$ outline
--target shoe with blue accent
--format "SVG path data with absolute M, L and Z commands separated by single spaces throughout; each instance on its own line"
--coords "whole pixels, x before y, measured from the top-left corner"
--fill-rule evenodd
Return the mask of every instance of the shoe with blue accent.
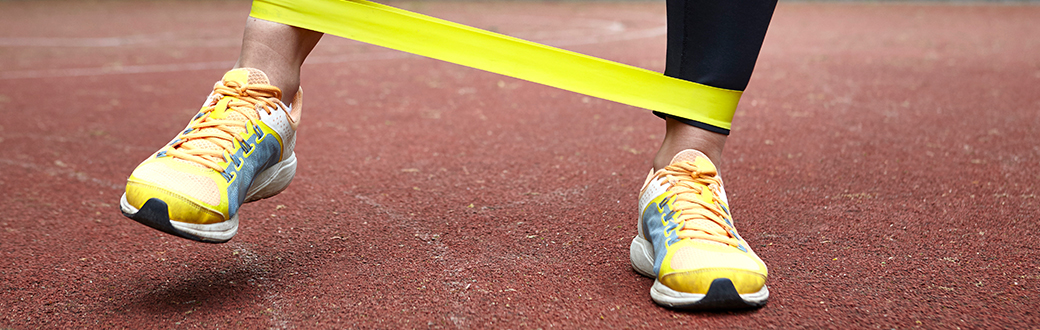
M 218 82 L 202 108 L 183 131 L 168 144 L 141 163 L 130 175 L 120 206 L 122 213 L 131 219 L 163 232 L 202 242 L 221 243 L 230 240 L 237 232 L 239 221 L 238 210 L 242 204 L 276 195 L 287 187 L 295 175 L 296 159 L 294 152 L 296 130 L 302 113 L 302 89 L 297 92 L 290 107 L 280 102 L 281 90 L 271 85 L 263 71 L 252 69 L 236 69 L 230 71 Z
M 766 303 L 769 293 L 765 284 L 768 274 L 767 267 L 738 234 L 734 227 L 722 181 L 715 166 L 703 153 L 693 150 L 685 150 L 674 157 L 669 166 L 649 174 L 640 193 L 638 235 L 634 238 L 630 247 L 630 256 L 633 267 L 639 274 L 656 279 L 650 291 L 652 300 L 663 306 L 682 309 L 735 309 L 761 307 Z

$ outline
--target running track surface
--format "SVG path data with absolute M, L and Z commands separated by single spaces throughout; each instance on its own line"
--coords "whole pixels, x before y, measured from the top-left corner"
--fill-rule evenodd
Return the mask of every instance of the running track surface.
M 304 69 L 306 105 L 297 153 L 302 163 L 295 181 L 282 195 L 245 206 L 239 235 L 226 245 L 201 244 L 165 235 L 121 217 L 117 203 L 130 170 L 183 127 L 220 75 L 236 59 L 248 2 L 0 2 L 0 324 L 0 328 L 552 328 L 671 328 L 679 325 L 712 328 L 1025 328 L 1040 325 L 1040 225 L 1040 6 L 985 5 L 780 3 L 752 82 L 741 103 L 722 166 L 739 229 L 770 267 L 771 300 L 764 309 L 743 312 L 693 313 L 660 309 L 647 296 L 651 281 L 630 269 L 627 246 L 635 232 L 636 196 L 663 132 L 663 123 L 645 111 L 450 64 L 330 37 L 322 41 Z M 397 3 L 407 9 L 654 70 L 664 68 L 664 3 L 434 3 Z

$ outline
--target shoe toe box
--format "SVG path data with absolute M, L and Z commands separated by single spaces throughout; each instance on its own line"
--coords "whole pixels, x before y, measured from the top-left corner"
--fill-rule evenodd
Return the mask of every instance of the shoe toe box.
M 713 281 L 720 278 L 726 278 L 732 281 L 735 288 L 741 294 L 757 292 L 764 286 L 768 272 L 764 263 L 750 249 L 746 252 L 735 247 L 711 242 L 685 241 L 683 246 L 677 248 L 667 258 L 662 266 L 659 278 L 660 282 L 676 291 L 699 294 L 705 294 Z
M 226 209 L 226 205 L 219 191 L 220 187 L 213 179 L 205 174 L 205 170 L 189 164 L 178 164 L 167 161 L 147 161 L 134 170 L 127 183 L 126 192 L 127 202 L 132 206 L 139 209 L 150 199 L 160 199 L 168 206 L 170 220 L 191 223 L 205 224 L 225 221 L 229 217 L 220 209 Z

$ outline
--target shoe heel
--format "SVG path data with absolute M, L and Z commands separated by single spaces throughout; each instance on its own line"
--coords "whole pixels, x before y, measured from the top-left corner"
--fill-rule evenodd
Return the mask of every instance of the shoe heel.
M 630 246 L 630 259 L 633 269 L 641 275 L 651 278 L 655 278 L 658 276 L 653 272 L 654 268 L 654 259 L 651 254 L 653 250 L 650 242 L 638 236 L 634 237 Z
M 250 202 L 274 196 L 286 189 L 294 177 L 297 165 L 297 161 L 294 153 L 288 158 L 280 162 L 259 174 L 247 191 L 245 202 Z

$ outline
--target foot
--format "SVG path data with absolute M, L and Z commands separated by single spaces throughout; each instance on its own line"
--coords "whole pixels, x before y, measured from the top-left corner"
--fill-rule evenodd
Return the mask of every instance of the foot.
M 178 136 L 139 165 L 130 176 L 119 206 L 125 216 L 155 229 L 178 236 L 203 242 L 220 243 L 230 240 L 238 230 L 238 209 L 244 203 L 276 195 L 288 186 L 295 174 L 296 162 L 294 151 L 296 129 L 302 113 L 302 90 L 298 91 L 290 107 L 280 102 L 281 90 L 270 85 L 266 75 L 257 69 L 234 69 L 225 74 L 199 112 Z
M 714 165 L 703 153 L 693 150 L 685 150 L 676 155 L 668 166 L 649 175 L 640 194 L 640 218 L 638 232 L 630 247 L 630 255 L 633 268 L 642 275 L 656 279 L 651 289 L 651 298 L 662 306 L 686 309 L 729 309 L 759 307 L 765 304 L 768 297 L 768 290 L 765 284 L 768 272 L 766 266 L 737 233 L 734 228 L 721 178 Z

